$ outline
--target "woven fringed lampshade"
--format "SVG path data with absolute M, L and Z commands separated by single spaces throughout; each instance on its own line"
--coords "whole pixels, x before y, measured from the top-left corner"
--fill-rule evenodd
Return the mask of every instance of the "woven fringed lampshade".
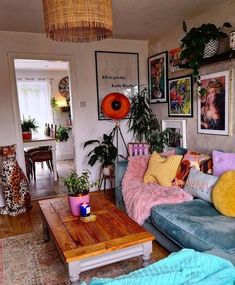
M 102 40 L 111 36 L 113 23 L 112 18 L 112 0 L 43 0 L 44 14 L 47 38 L 48 37 L 53 40 L 65 42 L 89 42 Z

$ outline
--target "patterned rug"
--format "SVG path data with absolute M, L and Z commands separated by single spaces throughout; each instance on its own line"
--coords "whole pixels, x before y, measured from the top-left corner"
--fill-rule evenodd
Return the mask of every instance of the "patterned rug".
M 42 234 L 34 233 L 30 233 L 22 235 L 8 238 L 0 240 L 0 285 L 64 285 L 71 284 L 69 283 L 65 265 L 63 264 L 55 246 L 52 241 L 44 243 L 42 238 Z M 137 257 L 131 259 L 84 272 L 80 276 L 80 281 L 86 281 L 89 285 L 89 280 L 93 277 L 113 277 L 126 274 L 137 269 L 141 268 L 141 258 Z M 157 257 L 153 255 L 151 262 L 155 261 Z

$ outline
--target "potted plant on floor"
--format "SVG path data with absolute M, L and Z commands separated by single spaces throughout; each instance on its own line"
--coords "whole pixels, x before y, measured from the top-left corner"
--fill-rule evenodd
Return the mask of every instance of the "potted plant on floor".
M 32 131 L 35 132 L 37 132 L 38 127 L 39 127 L 35 119 L 36 118 L 30 118 L 30 116 L 29 115 L 28 119 L 27 119 L 23 117 L 23 120 L 21 122 L 21 126 L 22 130 L 23 140 L 30 140 L 32 137 Z
M 183 23 L 183 29 L 186 34 L 181 40 L 181 45 L 182 51 L 180 56 L 182 61 L 188 63 L 189 67 L 193 69 L 193 74 L 195 82 L 199 79 L 199 74 L 198 70 L 204 58 L 213 56 L 217 52 L 218 46 L 218 40 L 221 38 L 226 38 L 229 36 L 221 30 L 226 27 L 227 28 L 232 27 L 230 23 L 225 22 L 222 27 L 218 27 L 214 24 L 208 23 L 209 24 L 204 24 L 199 27 L 192 27 L 188 32 L 185 20 Z
M 145 88 L 139 91 L 132 99 L 130 110 L 130 117 L 128 121 L 128 126 L 129 130 L 127 131 L 133 132 L 134 139 L 138 142 L 145 142 L 149 143 L 151 152 L 152 151 L 162 152 L 165 145 L 169 145 L 169 134 L 181 136 L 177 133 L 174 133 L 169 129 L 162 131 L 158 120 L 156 116 L 153 112 L 151 108 L 150 99 L 150 90 Z
M 74 171 L 67 176 L 68 177 L 63 177 L 61 180 L 67 188 L 69 205 L 72 213 L 75 217 L 80 215 L 80 204 L 85 203 L 89 204 L 89 192 L 91 187 L 95 186 L 98 182 L 92 183 L 89 182 L 89 177 L 91 173 L 87 170 L 83 170 L 81 175 L 79 175 Z
M 115 147 L 113 143 L 114 135 L 114 128 L 111 133 L 109 135 L 105 134 L 103 134 L 103 139 L 102 141 L 96 140 L 90 140 L 84 143 L 84 148 L 92 144 L 99 144 L 93 148 L 88 154 L 89 159 L 88 164 L 92 167 L 96 162 L 100 162 L 101 164 L 102 170 L 104 175 L 108 176 L 112 174 L 114 163 L 118 155 L 118 151 L 116 145 Z

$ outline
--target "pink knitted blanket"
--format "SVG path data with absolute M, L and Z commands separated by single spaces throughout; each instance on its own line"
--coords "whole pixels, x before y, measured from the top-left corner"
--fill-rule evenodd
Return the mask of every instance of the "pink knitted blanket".
M 143 178 L 148 164 L 149 156 L 136 156 L 129 158 L 129 163 L 122 182 L 122 190 L 127 213 L 128 215 L 140 225 L 144 223 L 144 220 L 150 216 L 150 212 L 152 207 L 159 204 L 165 204 L 180 203 L 184 201 L 189 201 L 193 199 L 193 197 L 182 189 L 177 186 L 173 186 L 169 187 L 162 186 L 156 183 L 149 183 L 147 184 L 143 182 Z

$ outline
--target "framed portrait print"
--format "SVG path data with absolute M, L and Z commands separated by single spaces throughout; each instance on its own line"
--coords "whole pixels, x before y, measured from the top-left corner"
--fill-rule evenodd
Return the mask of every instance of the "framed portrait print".
M 223 135 L 229 135 L 229 106 L 228 108 L 229 100 L 229 71 L 220 72 L 201 76 L 201 94 L 198 98 L 198 133 L 210 134 Z
M 98 114 L 98 120 L 105 120 L 106 118 L 103 113 L 101 107 L 102 102 L 105 96 L 111 93 L 120 93 L 124 95 L 129 99 L 135 95 L 138 91 L 139 81 L 139 57 L 138 53 L 111 52 L 105 51 L 96 51 L 95 54 L 96 72 L 97 92 Z
M 172 120 L 174 119 L 171 120 L 162 120 L 162 131 L 166 130 L 167 129 L 171 129 L 172 133 L 173 134 L 169 134 L 169 146 L 165 146 L 164 149 L 166 151 L 171 149 L 172 148 L 178 147 L 180 146 L 184 148 L 187 148 L 186 137 L 186 120 L 179 119 Z M 180 135 L 181 137 L 173 135 L 176 133 Z
M 130 142 L 132 143 L 128 143 L 128 152 L 129 156 L 137 156 L 148 155 L 149 153 L 149 149 L 150 147 L 148 143 L 140 143 L 132 142 L 134 143 Z
M 193 115 L 193 96 L 192 77 L 193 76 L 189 75 L 188 76 L 178 77 L 179 78 L 174 78 L 168 81 L 169 94 L 168 107 L 168 111 L 169 117 L 192 117 Z
M 148 83 L 151 97 L 150 99 L 150 103 L 166 103 L 167 101 L 167 91 L 168 63 L 168 56 L 167 52 L 162 52 L 162 53 L 152 56 L 148 58 Z

